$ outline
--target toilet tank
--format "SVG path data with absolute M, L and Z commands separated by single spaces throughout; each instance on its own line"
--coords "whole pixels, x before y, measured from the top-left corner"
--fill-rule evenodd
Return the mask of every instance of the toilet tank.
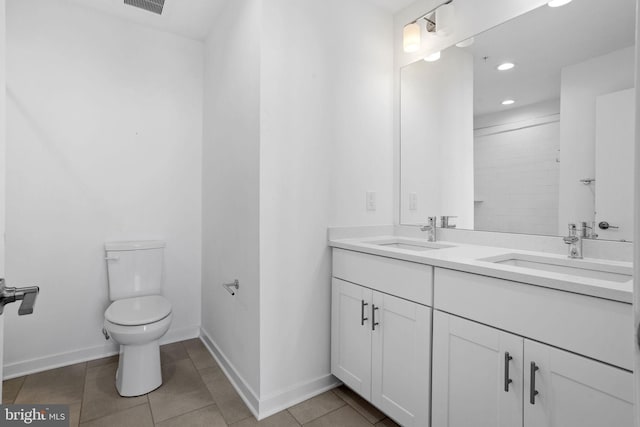
M 119 242 L 106 242 L 105 246 L 108 272 L 109 292 L 110 300 L 114 301 L 125 298 L 160 294 L 162 289 L 163 255 L 165 245 L 164 241 L 121 241 Z

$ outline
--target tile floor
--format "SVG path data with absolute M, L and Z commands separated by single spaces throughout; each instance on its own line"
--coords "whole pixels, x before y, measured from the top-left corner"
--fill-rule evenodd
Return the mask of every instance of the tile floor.
M 279 427 L 300 426 L 321 427 L 398 426 L 396 424 L 347 388 L 341 387 L 312 398 L 259 422 L 255 419 L 199 339 L 161 346 L 161 355 L 164 383 L 160 388 L 146 395 L 133 398 L 122 398 L 116 392 L 114 379 L 117 366 L 117 356 L 55 369 L 5 381 L 3 387 L 3 403 L 27 403 L 70 404 L 71 426 L 112 427 L 174 426 L 181 427 L 201 426 L 216 427 L 247 427 L 258 426 Z

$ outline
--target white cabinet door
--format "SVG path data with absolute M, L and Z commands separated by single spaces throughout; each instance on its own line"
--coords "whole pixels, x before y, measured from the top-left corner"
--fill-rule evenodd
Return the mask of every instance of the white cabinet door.
M 371 397 L 371 319 L 372 290 L 334 278 L 332 282 L 331 360 L 332 373 L 352 389 L 369 401 Z
M 523 354 L 523 338 L 483 325 L 441 312 L 435 310 L 434 315 L 433 342 L 433 352 L 432 423 L 433 427 L 458 427 L 481 426 L 512 427 L 522 426 Z
M 633 427 L 633 376 L 630 372 L 536 342 L 525 340 L 525 375 L 524 386 L 525 400 L 524 419 L 525 427 L 601 427 L 605 426 L 626 427 Z
M 372 320 L 377 324 L 371 323 L 372 341 L 372 403 L 403 426 L 428 426 L 429 422 L 430 349 L 431 308 L 379 292 L 373 292 Z

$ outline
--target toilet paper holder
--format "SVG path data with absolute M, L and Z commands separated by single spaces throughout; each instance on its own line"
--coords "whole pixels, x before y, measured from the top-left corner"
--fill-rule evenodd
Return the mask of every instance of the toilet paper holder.
M 239 288 L 239 282 L 237 279 L 232 283 L 223 284 L 223 287 L 234 297 L 236 292 Z M 234 288 L 236 291 L 235 291 L 231 288 Z

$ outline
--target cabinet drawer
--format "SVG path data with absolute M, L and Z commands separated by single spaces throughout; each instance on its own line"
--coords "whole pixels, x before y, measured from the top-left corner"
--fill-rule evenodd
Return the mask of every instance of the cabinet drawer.
M 439 268 L 435 268 L 434 308 L 463 317 L 602 361 L 629 370 L 633 369 L 633 337 L 632 305 L 526 284 Z
M 354 283 L 385 293 L 426 305 L 432 306 L 433 276 L 433 267 L 422 264 L 333 248 L 333 276 L 346 281 Z

